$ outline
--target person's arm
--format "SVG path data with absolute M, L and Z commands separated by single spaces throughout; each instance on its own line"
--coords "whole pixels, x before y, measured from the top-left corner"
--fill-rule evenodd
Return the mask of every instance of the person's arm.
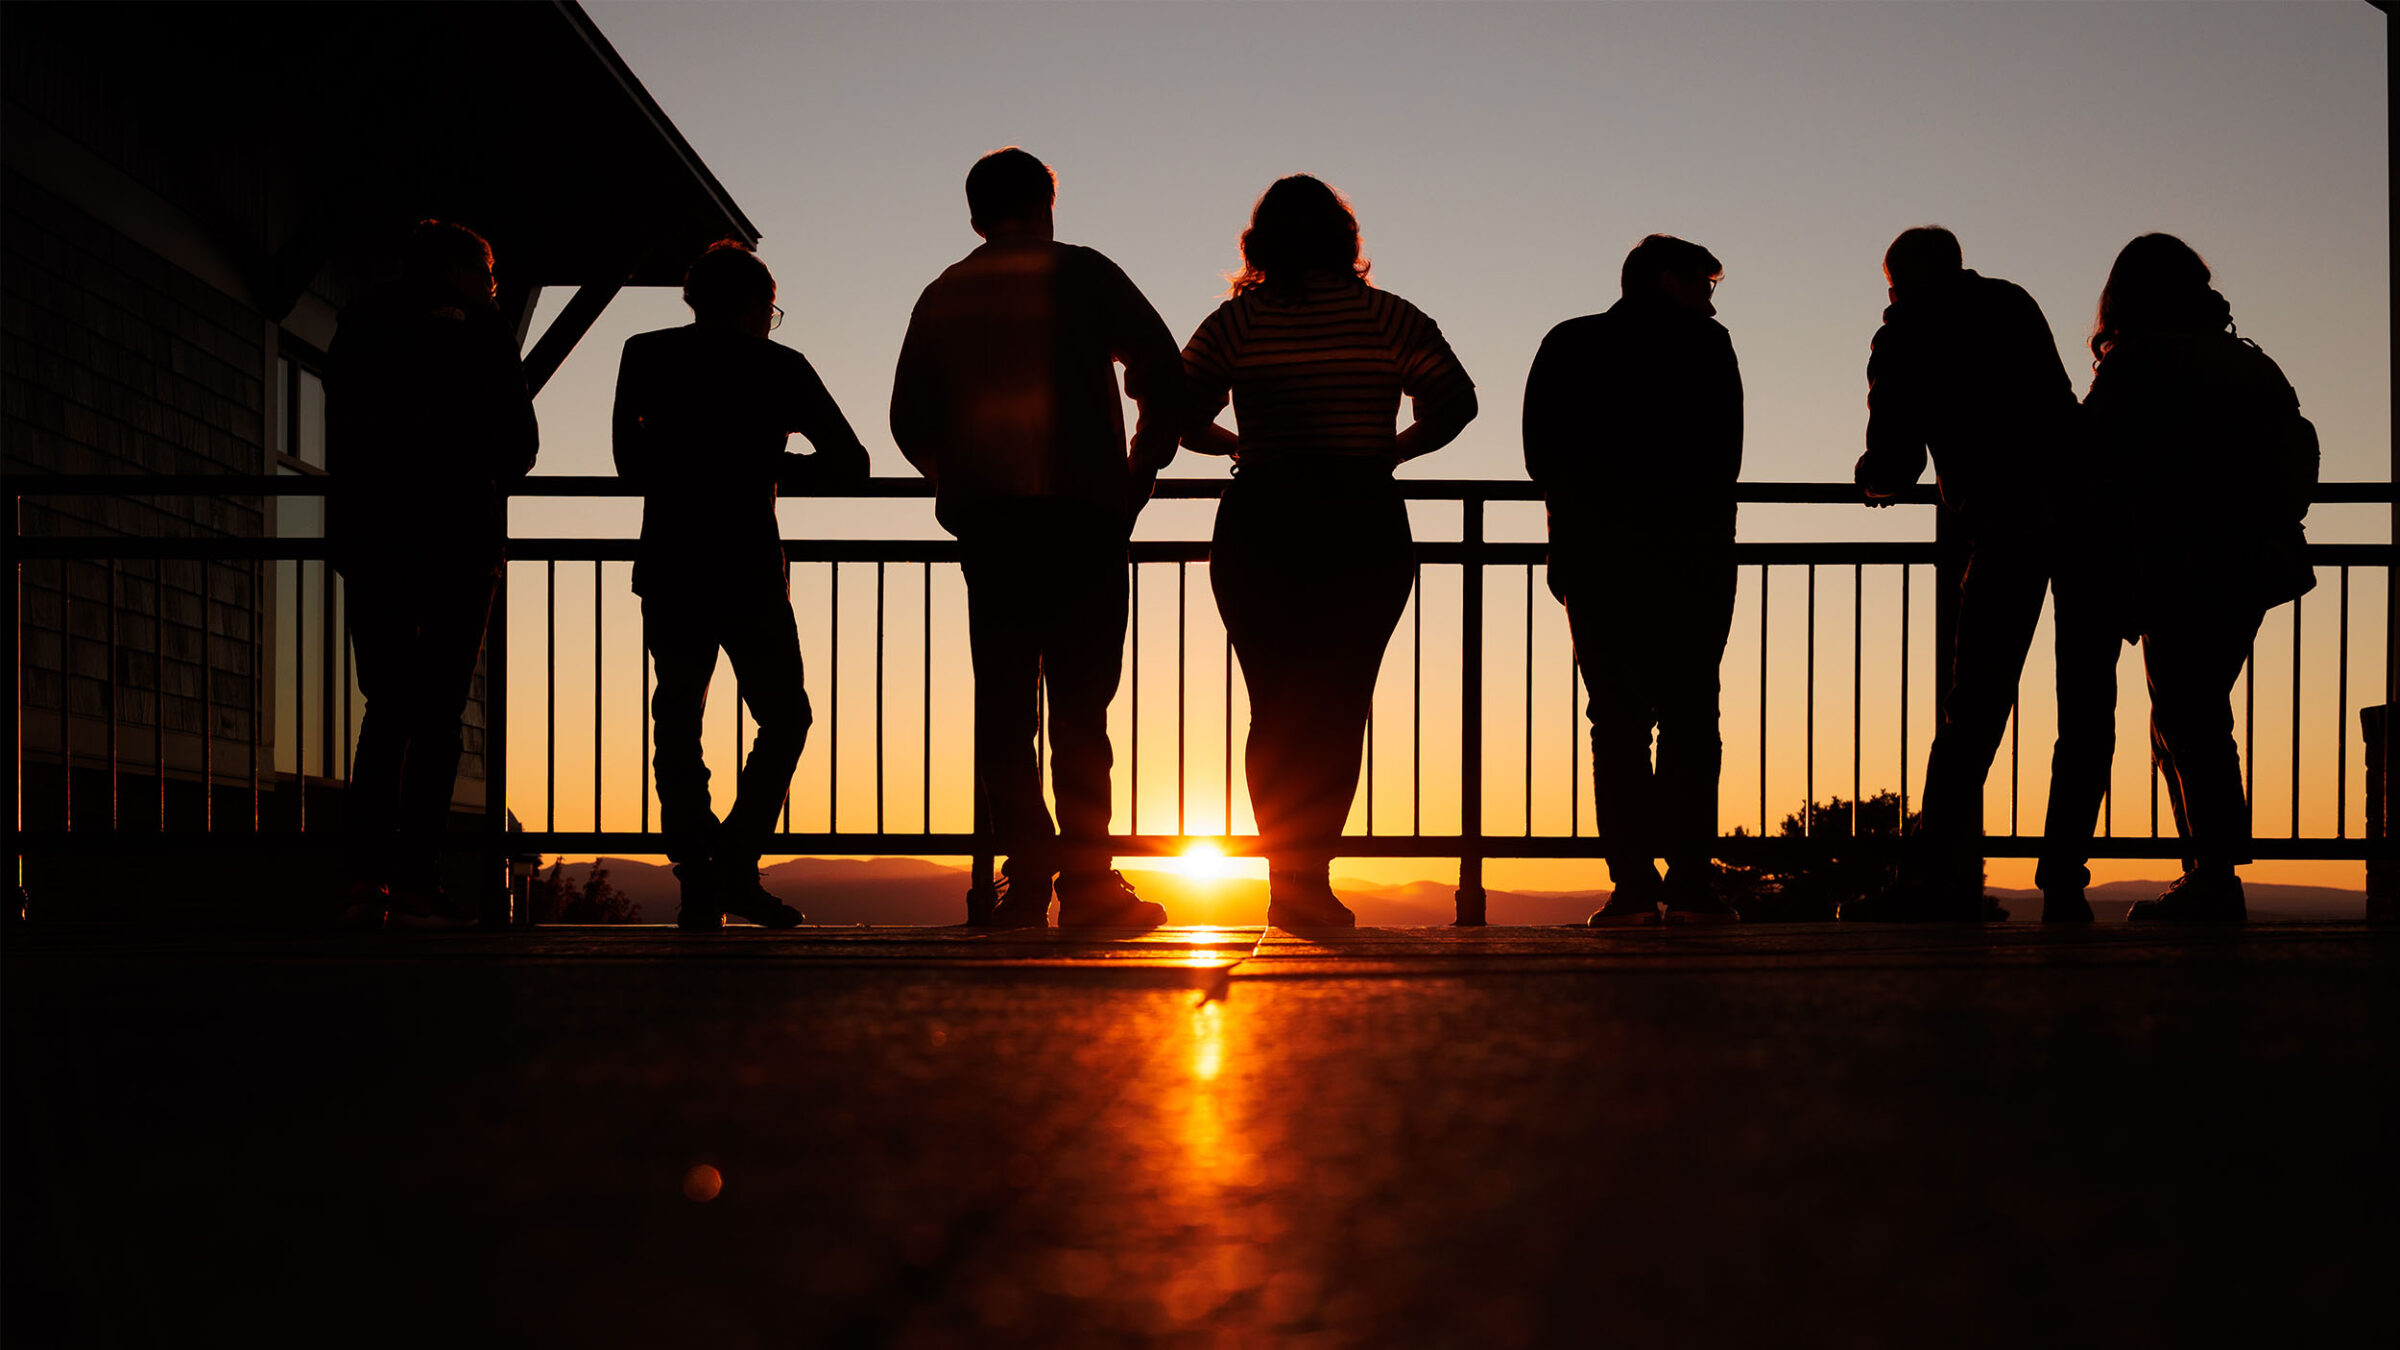
M 493 463 L 495 477 L 503 481 L 527 477 L 537 462 L 539 445 L 538 421 L 521 362 L 505 331 L 496 318 L 486 321 L 493 345 Z
M 631 339 L 622 350 L 612 412 L 612 454 L 619 477 L 648 491 L 656 456 L 655 437 L 645 419 L 650 409 L 646 362 Z
M 925 317 L 926 301 L 922 296 L 912 315 L 895 370 L 889 423 L 896 445 L 908 462 L 929 480 L 937 477 L 939 442 L 943 421 L 943 403 L 938 369 L 933 356 L 933 337 Z
M 1570 378 L 1570 364 L 1561 324 L 1544 337 L 1529 370 L 1522 404 L 1521 435 L 1526 475 L 1548 494 L 1563 483 L 1562 469 L 1567 461 L 1573 430 L 1567 383 Z
M 1173 459 L 1182 423 L 1183 392 L 1181 361 L 1169 329 L 1145 296 L 1113 262 L 1095 251 L 1087 251 L 1095 270 L 1101 308 L 1113 360 L 1125 366 L 1124 394 L 1136 403 L 1137 417 L 1130 439 L 1128 462 L 1131 473 L 1152 478 Z
M 814 367 L 800 354 L 792 351 L 791 370 L 787 390 L 787 430 L 800 433 L 811 443 L 814 454 L 782 453 L 778 483 L 784 492 L 834 493 L 866 481 L 869 476 L 869 454 Z
M 1395 438 L 1396 457 L 1402 462 L 1431 453 L 1453 442 L 1480 411 L 1474 385 L 1431 317 L 1412 310 L 1409 316 L 1410 333 L 1402 354 L 1402 389 L 1411 399 L 1414 421 Z
M 1868 369 L 1869 411 L 1865 451 L 1855 465 L 1854 478 L 1868 506 L 1890 506 L 1899 493 L 1919 480 L 1928 458 L 1923 425 L 1916 404 L 1918 378 L 1907 360 L 1906 333 L 1897 333 L 1888 320 L 1873 341 Z
M 1203 321 L 1182 353 L 1185 423 L 1180 441 L 1185 448 L 1201 454 L 1230 456 L 1241 448 L 1237 434 L 1214 420 L 1229 404 L 1231 371 L 1229 322 L 1223 306 Z
M 1739 481 L 1745 433 L 1744 391 L 1736 354 L 1729 335 L 1720 329 L 1713 336 L 1716 348 L 1710 368 L 1711 382 L 1702 413 L 1706 451 L 1713 480 L 1729 487 Z

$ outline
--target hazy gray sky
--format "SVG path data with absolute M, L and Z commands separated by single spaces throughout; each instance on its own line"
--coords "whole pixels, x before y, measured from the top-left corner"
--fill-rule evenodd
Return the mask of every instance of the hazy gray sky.
M 1846 478 L 1861 435 L 1864 351 L 1883 301 L 1879 254 L 1900 227 L 1935 220 L 1959 232 L 1971 266 L 2021 282 L 2042 302 L 2080 387 L 2092 304 L 2116 248 L 2146 229 L 2181 233 L 2212 262 L 2242 327 L 2284 365 L 2325 436 L 2328 478 L 2386 477 L 2390 444 L 2385 19 L 2363 4 L 1175 5 L 597 4 L 594 17 L 762 232 L 792 318 L 781 336 L 812 356 L 888 473 L 906 472 L 884 429 L 891 365 L 915 294 L 970 246 L 960 181 L 977 154 L 1013 141 L 1049 160 L 1061 176 L 1060 234 L 1116 257 L 1183 338 L 1218 300 L 1249 205 L 1272 177 L 1305 169 L 1343 188 L 1359 211 L 1378 282 L 1434 314 L 1480 385 L 1485 413 L 1458 444 L 1415 470 L 1437 476 L 1518 476 L 1517 401 L 1532 351 L 1551 324 L 1612 302 L 1622 253 L 1643 233 L 1662 229 L 1706 243 L 1729 267 L 1718 305 L 1742 357 L 1750 395 L 1750 478 Z M 623 335 L 684 318 L 670 291 L 622 297 L 543 399 L 547 471 L 603 469 L 607 395 Z

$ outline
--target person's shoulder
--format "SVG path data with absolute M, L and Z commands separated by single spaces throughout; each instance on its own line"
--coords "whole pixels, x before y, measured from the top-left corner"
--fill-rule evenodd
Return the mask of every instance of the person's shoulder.
M 1562 349 L 1591 344 L 1605 339 L 1616 325 L 1608 310 L 1568 318 L 1555 324 L 1546 334 L 1541 345 L 1546 348 L 1555 346 Z

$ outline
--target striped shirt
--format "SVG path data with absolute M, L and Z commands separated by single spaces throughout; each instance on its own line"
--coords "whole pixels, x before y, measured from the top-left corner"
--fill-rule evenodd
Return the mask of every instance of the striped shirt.
M 1474 386 L 1433 320 L 1406 300 L 1349 276 L 1310 272 L 1302 296 L 1279 300 L 1263 285 L 1226 301 L 1200 325 L 1182 354 L 1192 422 L 1211 419 L 1231 401 L 1238 421 L 1240 461 L 1264 461 L 1293 455 L 1394 456 L 1399 399 L 1408 394 L 1421 421 L 1471 396 Z

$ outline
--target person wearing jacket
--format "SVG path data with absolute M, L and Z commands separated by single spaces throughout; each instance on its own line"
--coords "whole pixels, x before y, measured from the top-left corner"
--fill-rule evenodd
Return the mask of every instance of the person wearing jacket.
M 2229 700 L 2265 611 L 2314 588 L 2302 525 L 2316 483 L 2319 448 L 2292 387 L 2272 358 L 2236 333 L 2229 307 L 2200 256 L 2176 236 L 2148 233 L 2129 242 L 2115 260 L 2100 299 L 2092 339 L 2096 373 L 2084 404 L 2095 441 L 2121 460 L 2140 493 L 2123 526 L 2137 535 L 2130 615 L 2140 637 L 2150 694 L 2153 753 L 2189 854 L 2182 877 L 2156 898 L 2135 903 L 2127 917 L 2137 921 L 2242 921 L 2247 906 L 2236 866 L 2250 861 L 2251 826 Z
M 1140 899 L 1110 863 L 1111 755 L 1106 712 L 1119 685 L 1128 608 L 1127 539 L 1158 472 L 1174 455 L 1181 397 L 1175 347 L 1162 319 L 1123 272 L 1100 252 L 1054 239 L 1055 176 L 1042 160 L 1010 146 L 980 158 L 965 181 L 972 227 L 986 241 L 925 288 L 912 314 L 894 378 L 890 428 L 903 455 L 935 484 L 937 519 L 961 541 L 975 682 L 977 788 L 1004 863 L 1001 898 L 986 921 L 1002 927 L 1044 927 L 1055 884 L 1060 926 L 1140 927 L 1165 922 L 1164 907 Z M 1038 690 L 1047 690 L 1056 823 L 1044 803 L 1036 755 Z M 1128 445 L 1116 367 L 1139 414 Z
M 1845 920 L 1980 920 L 1986 917 L 1979 847 L 1985 779 L 2012 712 L 2023 664 L 2062 553 L 2055 509 L 2064 484 L 2089 480 L 2093 469 L 2077 458 L 2077 406 L 2047 321 L 2031 296 L 2015 285 L 1964 268 L 1957 238 L 1930 225 L 1901 232 L 1885 255 L 1890 300 L 1869 361 L 1869 423 L 1855 478 L 1869 506 L 1886 505 L 1933 461 L 1943 505 L 1963 534 L 1966 557 L 1937 733 L 1927 763 L 1918 833 L 1910 840 L 1897 886 L 1843 907 Z M 2046 922 L 2090 921 L 2083 858 L 2106 786 L 2113 745 L 2114 669 L 2119 640 L 2098 594 L 2071 586 L 2061 591 L 2056 624 L 2059 720 L 2041 885 Z
M 868 478 L 868 453 L 806 357 L 769 337 L 781 319 L 773 273 L 745 244 L 729 239 L 710 247 L 688 270 L 682 293 L 694 316 L 692 324 L 635 335 L 623 348 L 612 422 L 614 459 L 620 476 L 644 492 L 643 520 L 633 577 L 656 675 L 654 768 L 668 850 L 681 886 L 680 928 L 713 931 L 730 914 L 772 929 L 800 924 L 803 914 L 763 888 L 757 866 L 804 747 L 811 716 L 776 509 L 778 495 L 838 491 Z M 705 701 L 722 651 L 757 728 L 731 807 L 720 821 L 712 808 L 701 738 Z M 796 431 L 815 451 L 803 456 L 784 448 Z
M 1719 769 L 1719 669 L 1736 595 L 1734 496 L 1742 456 L 1743 390 L 1736 355 L 1711 299 L 1724 268 L 1707 249 L 1669 235 L 1651 235 L 1629 252 L 1621 271 L 1622 298 L 1606 312 L 1569 320 L 1550 330 L 1534 359 L 1523 402 L 1523 441 L 1527 473 L 1543 490 L 1549 517 L 1551 590 L 1565 604 L 1589 701 L 1596 823 L 1606 846 L 1613 893 L 1590 924 L 1612 926 L 1659 921 L 1718 922 L 1739 918 L 1712 885 Z M 1670 865 L 1663 881 L 1653 861 L 1662 855 Z
M 398 284 L 362 297 L 343 312 L 327 363 L 327 468 L 333 482 L 326 531 L 332 562 L 343 578 L 358 684 L 366 705 L 352 760 L 345 826 L 349 838 L 341 921 L 345 926 L 456 926 L 473 920 L 438 885 L 438 853 L 462 752 L 462 720 L 505 558 L 507 486 L 531 471 L 538 449 L 538 429 L 512 336 L 497 310 L 492 251 L 479 234 L 454 223 L 427 219 L 408 235 Z
M 1477 413 L 1475 387 L 1433 320 L 1404 299 L 1370 285 L 1356 218 L 1341 195 L 1317 178 L 1294 174 L 1274 182 L 1255 205 L 1231 296 L 1201 324 L 1182 353 L 1192 416 L 1183 443 L 1195 452 L 1232 455 L 1235 475 L 1217 513 L 1209 563 L 1211 585 L 1249 691 L 1252 715 L 1243 764 L 1269 869 L 1268 923 L 1289 928 L 1352 926 L 1356 917 L 1331 889 L 1328 870 L 1358 786 L 1362 743 L 1384 650 L 1408 602 L 1414 575 L 1413 539 L 1392 469 L 1451 442 Z M 1414 424 L 1394 431 L 1402 397 L 1414 401 Z M 1212 421 L 1231 402 L 1239 434 Z

